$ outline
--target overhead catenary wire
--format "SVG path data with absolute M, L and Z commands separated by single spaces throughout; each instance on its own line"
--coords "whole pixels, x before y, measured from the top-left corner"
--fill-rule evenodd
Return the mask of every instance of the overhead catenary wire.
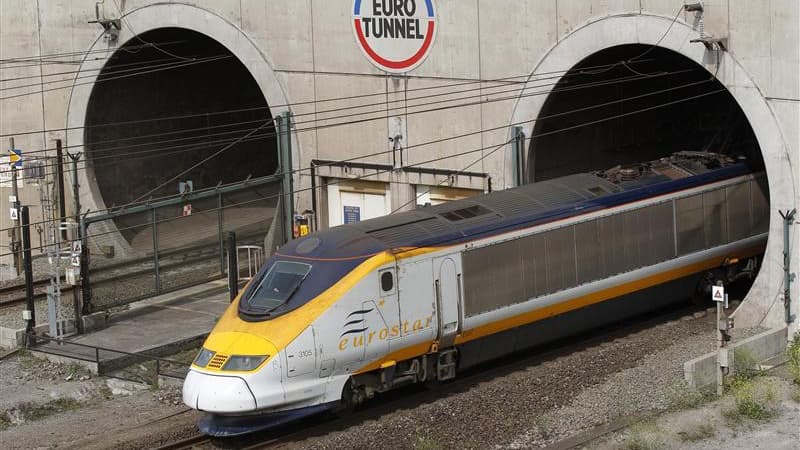
M 546 132 L 538 133 L 524 139 L 529 140 L 543 136 L 550 135 L 600 123 L 669 106 L 683 102 L 721 93 L 726 92 L 726 89 L 722 88 L 716 90 L 674 100 L 664 103 L 606 117 Z M 435 159 L 409 165 L 405 167 L 414 167 L 460 156 L 467 154 L 494 148 L 494 146 L 488 146 L 465 152 L 450 155 L 446 155 Z M 302 188 L 288 193 L 260 198 L 252 201 L 261 201 L 271 198 L 275 198 L 281 195 L 293 195 L 300 192 L 308 191 L 313 188 Z M 533 123 L 542 118 L 537 118 L 510 124 L 499 128 L 505 128 Z M 306 170 L 310 170 L 310 168 L 301 168 L 287 171 L 276 175 L 287 175 Z M 395 169 L 388 169 L 367 174 L 363 177 L 374 176 L 392 171 Z M 93 235 L 87 237 L 99 236 L 105 234 L 114 233 L 125 230 L 125 228 Z M 423 145 L 427 145 L 443 141 L 441 139 L 433 141 L 429 141 Z M 424 144 L 416 144 L 418 145 L 406 147 L 408 149 L 414 147 L 420 147 Z M 343 181 L 358 179 L 362 177 L 354 177 Z M 508 145 L 509 140 L 498 145 Z M 236 204 L 235 206 L 248 203 L 249 201 Z M 56 218 L 53 220 L 63 220 L 68 218 Z M 221 208 L 215 208 L 206 211 L 214 211 Z M 484 132 L 479 131 L 468 134 L 474 134 Z M 483 158 L 489 156 L 492 152 L 483 156 Z M 124 209 L 124 207 L 113 208 L 116 209 Z M 170 218 L 167 220 L 173 220 L 176 218 Z M 335 182 L 327 184 L 338 184 Z M 390 152 L 386 151 L 377 154 Z M 170 198 L 175 196 L 163 197 Z M 364 158 L 361 155 L 359 159 Z M 317 186 L 318 189 L 323 186 Z
M 0 138 L 32 134 L 51 133 L 59 131 L 67 131 L 79 129 L 126 125 L 160 121 L 229 114 L 251 111 L 281 108 L 288 108 L 329 102 L 350 100 L 378 96 L 386 96 L 386 90 L 380 92 L 319 99 L 267 106 L 248 107 L 221 111 L 215 111 L 169 116 L 164 116 L 141 119 L 68 127 L 34 130 L 19 131 L 12 133 L 0 134 Z M 490 79 L 480 79 L 408 89 L 403 92 L 412 92 L 446 88 L 481 83 L 515 84 L 536 82 L 542 80 L 532 78 L 542 76 L 569 72 L 574 69 L 552 71 Z M 599 68 L 612 68 L 618 66 L 619 62 L 614 63 L 585 67 L 574 73 L 565 75 L 570 76 L 585 75 L 587 71 Z M 427 78 L 420 76 L 420 77 L 406 76 L 406 78 Z M 41 92 L 32 92 L 25 95 L 33 95 Z M 650 60 L 640 60 L 636 62 L 646 62 Z M 483 87 L 487 89 L 492 87 Z
M 117 2 L 116 0 L 111 0 L 119 12 L 120 16 L 120 21 L 128 27 L 132 34 L 133 38 L 144 44 L 149 45 L 165 55 L 180 59 L 186 60 L 187 58 L 180 56 L 168 51 L 163 49 L 158 45 L 152 42 L 147 41 L 142 38 L 140 34 L 136 32 L 127 19 L 123 10 Z
M 131 53 L 135 49 L 137 54 L 140 49 L 156 46 L 152 43 L 148 43 L 141 45 L 133 45 L 101 49 L 80 51 L 56 53 L 40 55 L 25 56 L 0 59 L 0 66 L 8 64 L 12 64 L 20 62 L 26 63 L 40 61 L 45 61 L 51 58 L 58 58 L 76 56 L 82 56 L 122 51 Z M 183 40 L 179 41 L 170 41 L 158 43 L 161 45 L 172 45 L 187 42 Z M 102 58 L 105 59 L 111 59 L 115 55 L 112 53 L 110 58 Z M 8 67 L 9 69 L 14 67 Z
M 180 64 L 185 64 L 181 61 L 171 61 L 163 63 L 151 65 L 144 68 L 139 67 L 126 69 L 117 70 L 109 73 L 104 76 L 88 75 L 62 79 L 63 80 L 53 80 L 40 83 L 34 83 L 17 86 L 4 87 L 0 88 L 0 91 L 4 91 L 28 88 L 61 83 L 74 83 L 77 80 L 90 78 L 95 80 L 97 82 L 101 82 L 109 79 L 116 79 L 119 77 L 111 77 L 121 73 L 134 74 L 138 75 L 143 71 L 150 69 L 164 68 Z M 64 86 L 57 89 L 72 87 L 72 84 L 69 86 Z M 195 59 L 192 61 L 199 61 L 199 59 Z M 82 84 L 74 84 L 78 86 Z M 48 75 L 42 75 L 43 77 Z
M 588 110 L 607 106 L 625 101 L 640 99 L 652 95 L 657 95 L 665 92 L 672 91 L 709 81 L 710 80 L 703 80 L 685 85 L 674 87 L 626 98 L 614 100 L 595 105 L 591 105 L 576 109 L 553 114 L 548 116 L 542 116 L 531 120 L 509 125 L 514 126 L 567 115 Z M 406 150 L 470 136 L 484 132 L 497 130 L 507 128 L 507 126 L 499 126 L 495 127 L 471 132 L 459 135 L 447 137 L 407 146 Z M 380 155 L 390 153 L 394 150 L 385 150 L 370 154 L 357 156 L 346 160 L 348 162 Z M 142 203 L 128 203 L 121 206 L 113 206 L 106 209 L 118 209 Z M 297 172 L 310 169 L 297 169 Z M 295 131 L 306 131 L 310 129 L 303 129 Z M 163 198 L 168 198 L 173 196 L 166 196 Z M 240 139 L 241 143 L 245 139 Z M 85 165 L 82 169 L 86 169 Z M 276 136 L 273 133 L 272 137 Z
M 541 120 L 545 120 L 566 115 L 606 106 L 626 101 L 643 98 L 651 95 L 655 95 L 687 87 L 709 81 L 710 80 L 701 80 L 701 81 L 674 87 L 626 98 L 614 100 L 595 105 L 591 105 L 573 110 L 557 113 L 552 115 L 539 117 L 532 121 Z M 456 136 L 452 136 L 408 146 L 405 149 L 409 149 L 461 138 L 489 131 L 506 128 L 505 126 L 499 126 L 493 128 L 475 131 Z M 384 154 L 390 153 L 394 150 L 386 150 L 367 155 L 362 155 L 349 159 L 348 162 Z M 130 202 L 120 206 L 113 205 L 111 208 L 119 208 L 131 206 L 139 203 L 134 202 Z M 93 164 L 92 167 L 96 169 L 115 164 L 99 165 Z M 299 132 L 312 130 L 308 129 L 295 130 Z M 243 142 L 246 140 L 239 138 L 239 142 Z M 259 137 L 255 137 L 252 139 L 259 139 Z M 194 149 L 199 148 L 195 145 Z M 80 169 L 85 169 L 85 166 Z M 167 198 L 171 196 L 164 196 Z
M 153 63 L 158 63 L 166 61 L 172 61 L 172 58 L 157 58 L 128 63 L 119 63 L 109 67 L 87 68 L 80 70 L 72 70 L 31 75 L 7 78 L 0 78 L 0 83 L 7 83 L 15 81 L 61 76 L 80 74 L 80 73 L 99 72 L 105 70 L 112 74 L 116 68 L 135 66 L 144 66 Z M 65 78 L 62 80 L 53 80 L 44 83 L 65 81 L 75 79 L 75 77 L 71 78 Z M 194 59 L 199 55 L 193 55 Z
M 550 135 L 575 129 L 648 111 L 693 99 L 721 93 L 727 91 L 723 88 L 720 89 L 677 100 L 603 118 L 537 134 L 525 138 L 526 141 L 546 135 Z M 481 147 L 463 152 L 443 156 L 409 165 L 405 167 L 414 167 L 429 164 L 486 150 L 490 150 L 490 152 L 482 156 L 481 160 L 511 142 L 510 139 L 499 144 Z M 213 212 L 288 195 L 294 195 L 300 192 L 323 188 L 325 186 L 317 186 L 294 190 L 287 193 L 281 193 L 241 202 L 227 206 L 206 209 L 197 213 Z M 87 238 L 95 238 L 106 235 L 114 234 L 144 226 L 154 226 L 158 224 L 180 219 L 180 217 L 170 217 L 137 225 L 127 226 L 85 236 Z M 334 185 L 345 182 L 367 178 L 394 171 L 394 168 L 380 170 L 359 176 L 328 183 L 327 185 Z M 520 122 L 511 126 L 520 125 L 537 120 Z M 32 250 L 44 248 L 44 246 L 31 247 Z M 13 253 L 0 254 L 0 257 L 12 255 Z
M 525 86 L 515 89 L 455 98 L 432 102 L 394 106 L 388 111 L 397 111 L 443 103 L 450 103 L 462 100 L 468 100 L 478 97 L 487 97 L 484 101 L 455 104 L 442 107 L 408 112 L 403 111 L 405 115 L 432 112 L 444 109 L 456 108 L 501 101 L 595 87 L 644 79 L 633 76 L 628 76 L 607 80 L 573 85 L 560 89 L 555 89 L 505 97 L 490 97 L 497 94 L 523 92 L 529 88 Z M 251 120 L 157 133 L 146 135 L 141 135 L 102 141 L 97 141 L 90 143 L 94 147 L 102 143 L 145 139 L 147 138 L 187 133 L 191 131 L 206 131 L 211 129 L 226 128 L 246 124 L 259 123 L 262 119 Z M 111 147 L 99 147 L 91 149 L 93 154 L 101 153 L 189 140 L 201 137 L 206 138 L 246 131 L 248 130 L 233 130 L 217 133 L 205 133 L 201 136 L 189 136 L 167 140 L 145 142 L 134 144 Z M 364 111 L 321 119 L 314 119 L 302 121 L 294 121 L 294 125 L 327 121 L 371 114 L 385 114 L 386 110 L 380 110 Z M 315 130 L 319 128 L 351 124 L 358 122 L 335 123 L 297 130 L 302 131 Z M 445 93 L 410 98 L 409 101 L 418 100 L 446 95 L 452 95 L 454 93 Z M 26 155 L 34 155 L 54 150 L 53 147 L 43 149 L 26 151 Z M 688 72 L 696 69 L 687 69 L 678 71 L 662 73 L 648 77 L 672 75 Z M 325 112 L 335 112 L 364 107 L 360 105 L 328 110 Z M 559 83 L 532 86 L 530 89 L 555 85 Z M 86 147 L 83 145 L 64 146 L 63 149 Z M 301 113 L 292 117 L 312 115 L 316 113 Z M 375 116 L 366 120 L 380 120 L 386 118 Z M 402 99 L 391 103 L 403 103 Z M 707 79 L 700 82 L 706 82 L 711 81 Z M 167 147 L 171 149 L 177 147 Z M 190 146 L 195 144 L 186 144 Z
M 158 72 L 200 64 L 233 58 L 233 55 L 224 55 L 204 58 L 200 58 L 183 62 L 166 67 L 151 69 L 147 69 L 134 73 L 113 77 L 109 77 L 87 82 L 77 83 L 67 86 L 54 87 L 45 89 L 41 89 L 37 91 L 10 95 L 4 97 L 0 97 L 0 101 L 23 97 L 29 95 L 41 94 L 58 90 L 67 89 L 79 86 L 100 83 L 150 73 Z

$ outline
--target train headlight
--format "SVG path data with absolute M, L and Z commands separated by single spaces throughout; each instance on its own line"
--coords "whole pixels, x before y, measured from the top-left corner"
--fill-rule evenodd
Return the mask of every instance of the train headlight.
M 216 353 L 205 348 L 202 348 L 195 359 L 193 363 L 197 366 L 202 368 L 206 366 L 215 354 Z
M 228 371 L 248 371 L 253 370 L 259 366 L 267 357 L 267 355 L 255 356 L 250 356 L 234 355 L 229 358 L 221 370 Z

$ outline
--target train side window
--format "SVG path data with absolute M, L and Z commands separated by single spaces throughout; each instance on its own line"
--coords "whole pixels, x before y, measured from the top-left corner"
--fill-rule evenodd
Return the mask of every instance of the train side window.
M 394 286 L 393 274 L 391 270 L 388 270 L 381 273 L 380 279 L 380 283 L 382 292 L 391 292 Z

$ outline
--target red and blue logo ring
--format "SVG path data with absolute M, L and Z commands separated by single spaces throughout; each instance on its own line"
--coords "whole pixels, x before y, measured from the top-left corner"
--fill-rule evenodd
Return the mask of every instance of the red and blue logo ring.
M 426 54 L 433 40 L 435 28 L 435 21 L 434 10 L 432 0 L 425 0 L 426 9 L 428 20 L 426 34 L 421 47 L 410 57 L 404 60 L 393 60 L 387 59 L 379 55 L 369 44 L 364 34 L 361 22 L 361 15 L 360 10 L 361 4 L 361 0 L 354 0 L 354 25 L 357 38 L 361 46 L 370 58 L 382 66 L 396 70 L 400 70 L 411 67 L 418 63 Z

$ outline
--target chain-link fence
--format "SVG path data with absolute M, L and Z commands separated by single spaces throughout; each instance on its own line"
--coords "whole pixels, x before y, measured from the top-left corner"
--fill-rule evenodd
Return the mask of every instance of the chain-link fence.
M 276 206 L 280 190 L 278 182 L 245 183 L 236 189 L 228 189 L 175 201 L 164 202 L 123 214 L 100 216 L 86 220 L 85 236 L 89 255 L 84 275 L 84 301 L 89 301 L 91 311 L 103 310 L 224 277 L 227 272 L 224 239 L 227 232 L 235 231 L 238 245 L 263 247 L 265 237 L 277 213 Z M 247 263 L 240 267 L 241 275 L 247 276 Z

